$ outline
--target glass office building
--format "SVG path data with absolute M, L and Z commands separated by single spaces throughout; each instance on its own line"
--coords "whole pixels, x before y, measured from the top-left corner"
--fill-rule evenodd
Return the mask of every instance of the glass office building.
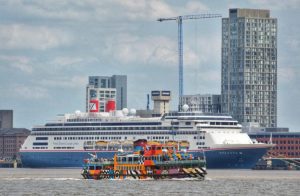
M 262 127 L 277 127 L 277 18 L 270 18 L 270 10 L 246 9 L 229 9 L 229 18 L 222 18 L 222 73 L 221 92 L 222 96 L 221 103 L 222 112 L 230 114 L 241 123 L 257 123 Z

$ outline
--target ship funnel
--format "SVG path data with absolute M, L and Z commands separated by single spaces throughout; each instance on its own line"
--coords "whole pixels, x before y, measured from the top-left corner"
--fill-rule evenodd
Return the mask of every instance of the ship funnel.
M 95 113 L 99 112 L 99 101 L 95 99 L 91 100 L 90 99 L 89 106 L 89 112 L 91 113 Z
M 116 105 L 115 100 L 111 99 L 112 100 L 108 100 L 106 103 L 106 112 L 115 111 L 116 107 Z

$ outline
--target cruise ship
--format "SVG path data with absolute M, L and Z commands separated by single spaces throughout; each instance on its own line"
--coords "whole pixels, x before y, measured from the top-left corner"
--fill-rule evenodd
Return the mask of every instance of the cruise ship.
M 81 167 L 84 159 L 89 158 L 91 154 L 97 154 L 98 157 L 111 159 L 117 151 L 132 152 L 133 142 L 139 139 L 144 139 L 163 143 L 172 142 L 178 145 L 178 150 L 183 150 L 192 154 L 196 157 L 206 157 L 207 167 L 213 169 L 218 168 L 222 169 L 229 168 L 241 169 L 252 168 L 256 163 L 266 152 L 273 145 L 267 144 L 259 143 L 250 139 L 246 133 L 242 133 L 240 124 L 230 116 L 221 114 L 215 115 L 198 112 L 169 112 L 160 117 L 143 118 L 135 115 L 135 111 L 128 112 L 128 108 L 124 110 L 105 113 L 86 113 L 76 112 L 73 114 L 66 114 L 59 116 L 56 120 L 49 122 L 41 126 L 35 126 L 21 148 L 20 151 L 21 160 L 24 167 Z

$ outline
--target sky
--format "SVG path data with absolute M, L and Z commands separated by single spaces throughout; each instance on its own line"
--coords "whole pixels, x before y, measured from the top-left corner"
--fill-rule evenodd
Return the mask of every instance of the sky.
M 154 90 L 172 90 L 172 106 L 175 110 L 178 100 L 178 70 L 177 25 L 175 21 L 158 22 L 157 18 L 192 14 L 211 13 L 220 14 L 224 17 L 228 17 L 228 8 L 250 8 L 267 9 L 271 10 L 271 17 L 278 18 L 278 127 L 289 127 L 291 131 L 300 131 L 300 10 L 300 0 L 246 0 L 242 1 L 222 0 L 205 0 L 201 1 L 189 0 L 167 0 L 163 1 L 151 0 L 46 0 L 0 0 L 0 109 L 14 109 L 14 127 L 24 127 L 29 129 L 36 125 L 40 125 L 55 118 L 57 114 L 71 113 L 77 110 L 85 111 L 85 89 L 88 82 L 88 76 L 95 75 L 103 76 L 120 75 L 127 75 L 128 84 L 128 108 L 145 109 L 147 102 L 147 94 Z M 184 94 L 220 94 L 221 90 L 221 19 L 210 19 L 188 20 L 183 22 L 184 58 Z

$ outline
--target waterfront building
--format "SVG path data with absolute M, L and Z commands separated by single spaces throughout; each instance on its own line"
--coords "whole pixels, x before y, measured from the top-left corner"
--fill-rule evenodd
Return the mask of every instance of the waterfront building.
M 12 128 L 13 126 L 13 110 L 0 110 L 0 129 L 3 128 Z
M 27 129 L 23 128 L 4 128 L 0 129 L 0 160 L 4 160 L 2 159 L 8 160 L 12 160 L 18 158 L 19 158 L 19 151 L 26 138 L 27 138 L 30 133 L 31 132 Z
M 115 89 L 116 93 L 115 95 L 116 105 L 116 110 L 120 110 L 127 107 L 127 76 L 125 75 L 114 75 L 112 76 L 89 76 L 89 82 L 87 86 L 87 88 L 91 89 L 92 88 L 101 90 L 99 89 L 110 91 L 112 92 L 112 89 Z M 88 90 L 87 89 L 86 99 L 86 111 L 90 110 L 89 109 L 89 107 L 90 95 Z
M 270 10 L 246 9 L 230 9 L 228 18 L 222 18 L 222 60 L 221 105 L 222 113 L 227 113 L 231 115 L 241 123 L 259 123 L 260 127 L 277 127 L 277 18 L 270 18 Z
M 189 111 L 200 111 L 204 113 L 220 113 L 221 111 L 221 95 L 207 94 L 198 94 L 194 95 L 184 95 L 181 97 L 180 98 L 180 103 L 183 104 L 178 107 L 181 108 L 185 104 L 189 106 Z
M 266 143 L 272 143 L 277 145 L 270 150 L 269 149 L 269 154 L 273 156 L 273 157 L 288 158 L 300 158 L 300 132 L 262 132 L 258 133 L 251 133 L 249 134 L 250 138 L 255 139 L 259 142 Z
M 10 160 L 14 159 L 19 158 L 19 150 L 27 137 L 30 133 L 31 132 L 27 129 L 23 128 L 13 128 L 13 110 L 0 110 L 0 160 Z

